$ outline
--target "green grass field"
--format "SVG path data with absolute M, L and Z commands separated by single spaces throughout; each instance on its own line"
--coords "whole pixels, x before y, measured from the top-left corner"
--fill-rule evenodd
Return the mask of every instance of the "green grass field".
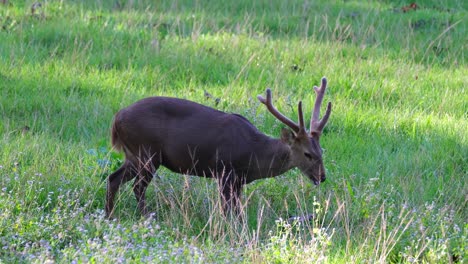
M 356 263 L 464 263 L 468 257 L 468 90 L 467 49 L 468 3 L 462 0 L 417 1 L 417 9 L 409 8 L 410 1 L 283 1 L 277 0 L 241 1 L 161 1 L 139 0 L 80 1 L 58 0 L 42 1 L 40 6 L 29 0 L 8 0 L 0 3 L 0 263 Z M 157 95 L 185 98 L 225 111 L 243 114 L 267 135 L 278 137 L 282 126 L 255 97 L 272 87 L 275 103 L 282 112 L 295 119 L 297 101 L 302 99 L 309 117 L 315 97 L 312 87 L 319 84 L 322 76 L 328 77 L 329 86 L 325 100 L 334 102 L 334 110 L 321 140 L 328 180 L 317 188 L 296 169 L 273 179 L 260 180 L 246 186 L 242 196 L 245 209 L 243 221 L 223 217 L 220 213 L 216 185 L 213 180 L 175 174 L 161 168 L 149 188 L 147 197 L 153 218 L 141 218 L 129 183 L 120 193 L 114 220 L 104 218 L 106 176 L 122 163 L 123 155 L 112 151 L 109 132 L 114 112 L 142 98 Z M 316 217 L 306 222 L 287 222 L 288 217 L 312 214 Z M 205 91 L 214 97 L 206 99 Z

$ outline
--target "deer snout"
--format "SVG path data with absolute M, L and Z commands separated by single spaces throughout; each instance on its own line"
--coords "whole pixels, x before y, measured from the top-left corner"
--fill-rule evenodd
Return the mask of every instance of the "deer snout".
M 320 183 L 324 182 L 326 179 L 325 175 L 320 175 L 322 176 L 316 177 L 319 179 L 314 179 L 312 180 L 315 186 L 316 185 L 320 185 Z
M 325 171 L 325 170 L 322 164 L 318 169 L 318 173 L 313 178 L 314 185 L 318 185 L 326 180 Z
M 304 175 L 308 175 L 306 176 L 312 181 L 315 186 L 320 185 L 320 183 L 325 181 L 326 178 L 325 173 L 325 169 L 322 163 L 320 162 L 321 163 L 316 163 L 311 166 L 304 169 L 303 170 L 300 166 L 299 168 Z

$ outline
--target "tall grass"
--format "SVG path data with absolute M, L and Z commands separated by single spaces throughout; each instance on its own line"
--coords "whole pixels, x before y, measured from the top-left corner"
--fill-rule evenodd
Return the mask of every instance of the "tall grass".
M 468 102 L 466 68 L 466 1 L 421 1 L 418 9 L 402 12 L 406 2 L 384 1 L 363 2 L 359 1 L 237 1 L 226 3 L 219 1 L 45 1 L 32 12 L 33 0 L 0 2 L 0 252 L 2 262 L 126 262 L 363 263 L 445 263 L 466 261 L 467 235 Z M 149 219 L 139 216 L 130 185 L 121 190 L 114 220 L 104 219 L 105 178 L 121 163 L 123 156 L 112 151 L 109 141 L 109 129 L 113 113 L 145 96 L 162 95 L 190 99 L 221 110 L 243 114 L 267 135 L 278 136 L 281 126 L 254 97 L 271 86 L 278 107 L 289 116 L 295 117 L 294 106 L 299 99 L 311 110 L 314 97 L 311 87 L 318 84 L 322 75 L 329 78 L 329 89 L 325 99 L 334 102 L 333 114 L 322 138 L 328 180 L 317 189 L 295 169 L 276 178 L 254 182 L 244 187 L 242 219 L 234 219 L 220 214 L 217 186 L 212 180 L 178 175 L 160 168 L 147 193 L 148 204 L 154 213 Z

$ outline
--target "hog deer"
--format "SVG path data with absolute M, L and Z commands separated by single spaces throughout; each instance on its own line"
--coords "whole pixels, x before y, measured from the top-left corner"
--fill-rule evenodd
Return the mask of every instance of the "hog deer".
M 243 185 L 259 179 L 277 176 L 293 168 L 297 167 L 317 185 L 325 181 L 325 171 L 319 139 L 331 113 L 331 103 L 329 102 L 324 117 L 320 119 L 320 109 L 327 85 L 327 79 L 323 77 L 320 88 L 313 87 L 317 95 L 310 123 L 310 129 L 308 133 L 305 127 L 301 100 L 298 104 L 298 124 L 282 114 L 273 106 L 271 90 L 266 88 L 266 97 L 258 96 L 259 101 L 264 104 L 270 113 L 292 130 L 283 129 L 280 139 L 272 138 L 262 133 L 251 123 L 241 115 L 222 112 L 200 104 L 186 100 L 166 97 L 151 97 L 143 99 L 119 111 L 115 116 L 111 130 L 112 144 L 116 150 L 123 150 L 125 157 L 123 165 L 108 177 L 106 209 L 106 214 L 109 218 L 113 212 L 115 196 L 122 184 L 135 178 L 133 189 L 138 204 L 138 208 L 142 214 L 148 214 L 145 202 L 145 191 L 158 167 L 163 166 L 177 173 L 217 178 L 224 213 L 232 210 L 239 212 L 239 196 Z

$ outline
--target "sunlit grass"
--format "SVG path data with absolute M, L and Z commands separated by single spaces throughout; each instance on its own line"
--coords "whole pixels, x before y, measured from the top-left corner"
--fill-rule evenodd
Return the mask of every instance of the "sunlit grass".
M 418 262 L 438 263 L 461 262 L 466 258 L 466 208 L 468 149 L 468 84 L 466 62 L 466 4 L 462 1 L 418 1 L 419 9 L 404 13 L 400 8 L 407 3 L 347 1 L 343 3 L 291 1 L 178 2 L 128 1 L 47 1 L 31 15 L 32 1 L 9 1 L 6 5 L 0 4 L 0 241 L 0 260 L 7 262 L 146 262 L 344 263 L 381 262 Z M 104 220 L 105 178 L 124 158 L 110 149 L 109 129 L 113 113 L 145 96 L 161 95 L 185 98 L 225 111 L 243 114 L 267 135 L 278 136 L 281 126 L 255 98 L 269 87 L 273 90 L 276 105 L 289 116 L 295 117 L 295 104 L 302 99 L 308 116 L 314 100 L 312 89 L 326 75 L 330 86 L 325 99 L 334 103 L 332 116 L 322 138 L 328 182 L 316 188 L 296 170 L 273 179 L 258 181 L 246 186 L 243 193 L 244 221 L 222 217 L 220 213 L 216 185 L 212 180 L 176 175 L 162 168 L 146 195 L 154 218 L 142 219 L 138 213 L 130 184 L 121 191 L 117 206 L 117 220 Z M 312 221 L 288 222 L 288 217 L 315 214 Z

